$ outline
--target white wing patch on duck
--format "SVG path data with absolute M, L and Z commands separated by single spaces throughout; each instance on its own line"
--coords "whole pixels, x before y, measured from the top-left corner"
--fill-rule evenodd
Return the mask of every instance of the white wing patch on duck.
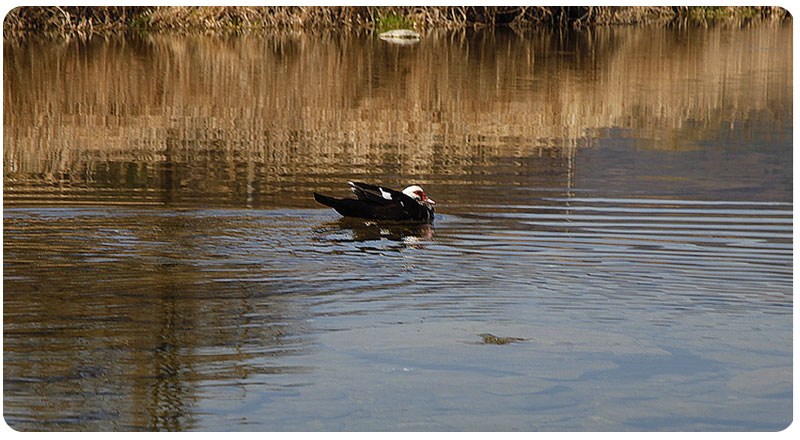
M 384 198 L 388 200 L 392 200 L 391 194 L 388 192 L 384 191 L 384 189 L 379 187 L 378 189 L 379 189 L 382 196 Z

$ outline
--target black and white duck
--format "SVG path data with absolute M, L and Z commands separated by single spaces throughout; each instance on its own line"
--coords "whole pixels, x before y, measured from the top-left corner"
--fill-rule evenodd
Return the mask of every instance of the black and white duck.
M 314 197 L 317 202 L 333 208 L 340 214 L 346 217 L 353 217 L 372 220 L 410 221 L 431 222 L 434 218 L 434 207 L 435 203 L 432 199 L 428 198 L 421 187 L 417 185 L 411 185 L 400 191 L 384 187 L 357 182 L 348 182 L 356 198 L 345 198 L 339 199 L 315 193 Z

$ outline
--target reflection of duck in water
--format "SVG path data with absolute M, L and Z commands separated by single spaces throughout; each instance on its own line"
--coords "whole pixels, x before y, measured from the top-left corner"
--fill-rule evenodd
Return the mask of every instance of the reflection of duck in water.
M 332 222 L 318 229 L 318 233 L 328 236 L 325 241 L 344 242 L 361 242 L 385 240 L 402 242 L 407 245 L 413 245 L 421 241 L 433 239 L 433 228 L 429 223 L 411 222 L 380 222 L 366 221 L 350 218 L 343 218 L 336 222 Z M 336 238 L 339 232 L 344 232 L 349 236 Z
M 375 220 L 414 221 L 431 222 L 434 218 L 434 208 L 435 202 L 427 197 L 421 187 L 414 185 L 407 187 L 401 192 L 388 188 L 356 182 L 348 182 L 357 199 L 348 198 L 338 199 L 314 193 L 315 200 L 320 203 L 333 208 L 343 216 Z
M 370 221 L 366 222 L 354 219 L 344 218 L 332 224 L 330 230 L 349 231 L 352 235 L 352 241 L 361 242 L 382 240 L 386 240 L 402 242 L 409 244 L 415 243 L 421 240 L 430 240 L 433 236 L 433 229 L 431 225 L 427 223 L 413 222 L 384 222 L 378 223 Z

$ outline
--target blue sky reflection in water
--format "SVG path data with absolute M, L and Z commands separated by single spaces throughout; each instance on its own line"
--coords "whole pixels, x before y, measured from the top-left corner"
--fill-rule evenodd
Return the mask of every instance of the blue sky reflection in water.
M 220 39 L 158 36 L 51 44 L 34 41 L 4 49 L 4 418 L 17 430 L 500 430 L 656 430 L 775 431 L 792 421 L 792 27 L 773 24 L 741 28 L 677 29 L 604 29 L 586 33 L 435 33 L 414 46 L 396 47 L 367 35 L 281 36 Z M 437 203 L 437 222 L 422 226 L 345 221 L 312 201 L 311 191 L 345 196 L 349 179 L 400 187 L 418 182 Z M 486 343 L 485 334 L 522 339 L 508 344 Z

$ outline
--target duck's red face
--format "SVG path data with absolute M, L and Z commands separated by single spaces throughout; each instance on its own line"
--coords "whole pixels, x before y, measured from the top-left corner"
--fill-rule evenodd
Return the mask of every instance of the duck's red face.
M 418 190 L 413 192 L 425 203 L 432 204 L 430 205 L 435 205 L 435 201 L 434 201 L 426 196 L 422 190 Z
M 417 185 L 413 185 L 404 189 L 403 193 L 424 203 L 430 205 L 436 205 L 435 201 L 427 197 L 421 187 Z

